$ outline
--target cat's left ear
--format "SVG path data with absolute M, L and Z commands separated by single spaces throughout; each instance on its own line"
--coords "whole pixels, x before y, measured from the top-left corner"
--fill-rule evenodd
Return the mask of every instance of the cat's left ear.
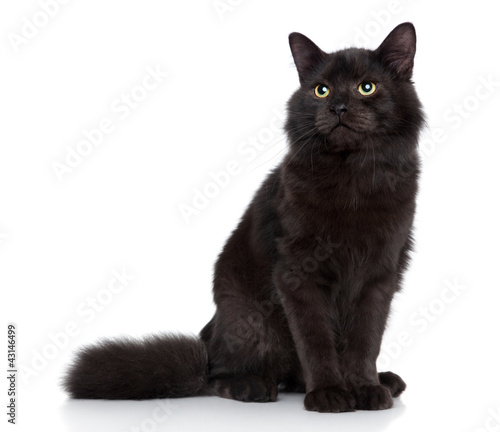
M 407 22 L 397 26 L 386 38 L 382 43 L 374 52 L 382 61 L 398 78 L 406 80 L 411 78 L 413 69 L 414 57 L 416 50 L 416 33 L 413 24 Z
M 289 42 L 296 67 L 298 71 L 300 83 L 303 84 L 306 80 L 309 74 L 314 71 L 317 67 L 327 55 L 327 54 L 320 49 L 315 43 L 301 33 L 294 32 L 289 35 Z

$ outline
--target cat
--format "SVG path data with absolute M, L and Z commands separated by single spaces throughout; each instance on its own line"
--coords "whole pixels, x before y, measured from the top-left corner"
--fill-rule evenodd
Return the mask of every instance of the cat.
M 404 381 L 392 372 L 377 373 L 376 363 L 392 299 L 401 286 L 402 276 L 409 262 L 420 164 L 417 148 L 419 134 L 425 122 L 422 108 L 411 80 L 416 46 L 416 32 L 411 22 L 396 27 L 376 50 L 350 48 L 327 54 L 303 34 L 289 34 L 289 43 L 301 85 L 288 101 L 286 127 L 289 150 L 280 165 L 269 174 L 220 253 L 214 269 L 213 290 L 216 313 L 198 336 L 160 334 L 139 340 L 127 339 L 106 340 L 81 349 L 64 377 L 64 387 L 72 398 L 138 399 L 213 395 L 248 402 L 276 401 L 278 391 L 303 392 L 305 408 L 310 411 L 327 412 L 388 409 L 407 386 Z

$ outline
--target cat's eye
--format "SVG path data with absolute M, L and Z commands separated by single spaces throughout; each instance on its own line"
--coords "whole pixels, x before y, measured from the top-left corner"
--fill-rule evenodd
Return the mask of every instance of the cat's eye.
M 376 89 L 376 85 L 375 83 L 366 81 L 359 84 L 358 89 L 359 93 L 365 96 L 366 96 L 370 95 L 374 93 Z
M 320 98 L 324 98 L 328 96 L 330 92 L 330 91 L 329 87 L 323 84 L 319 84 L 321 85 L 317 85 L 315 89 L 315 95 Z

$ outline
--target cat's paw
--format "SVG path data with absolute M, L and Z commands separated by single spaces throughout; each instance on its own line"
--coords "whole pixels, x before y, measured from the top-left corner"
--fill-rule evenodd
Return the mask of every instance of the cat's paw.
M 402 392 L 406 389 L 406 384 L 401 377 L 396 374 L 392 372 L 382 372 L 378 374 L 379 378 L 380 384 L 389 388 L 393 397 L 397 397 L 400 396 Z
M 258 376 L 249 376 L 235 376 L 214 378 L 209 380 L 209 386 L 214 394 L 221 397 L 246 402 L 274 402 L 277 398 L 278 388 L 276 383 L 269 379 Z
M 336 413 L 343 412 L 354 411 L 355 403 L 355 399 L 349 392 L 337 387 L 329 387 L 329 388 L 314 390 L 306 394 L 304 402 L 306 410 L 311 411 Z
M 357 387 L 352 391 L 356 401 L 355 408 L 361 410 L 382 410 L 390 408 L 393 406 L 393 399 L 390 391 L 388 387 L 381 385 L 366 385 Z

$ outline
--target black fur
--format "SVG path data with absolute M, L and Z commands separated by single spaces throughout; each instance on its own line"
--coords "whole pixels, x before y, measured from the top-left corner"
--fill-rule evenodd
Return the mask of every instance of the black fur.
M 138 340 L 127 339 L 103 341 L 95 345 L 82 348 L 78 354 L 64 383 L 67 392 L 74 398 L 98 399 L 133 399 L 172 398 L 199 395 L 203 394 L 206 384 L 207 355 L 205 345 L 199 338 L 180 335 L 157 335 Z
M 216 313 L 200 334 L 200 340 L 180 337 L 152 338 L 143 342 L 111 341 L 82 350 L 66 378 L 67 391 L 75 398 L 134 399 L 212 394 L 243 401 L 263 402 L 276 400 L 278 391 L 305 391 L 305 406 L 308 410 L 326 412 L 389 408 L 406 386 L 400 377 L 390 372 L 378 374 L 375 365 L 393 296 L 400 288 L 401 277 L 408 263 L 419 171 L 417 148 L 418 135 L 424 121 L 421 106 L 411 81 L 416 40 L 413 25 L 406 23 L 397 27 L 375 51 L 354 48 L 326 54 L 305 36 L 294 32 L 290 36 L 290 45 L 302 84 L 289 101 L 286 128 L 290 148 L 282 163 L 266 179 L 221 252 L 215 267 L 213 289 Z M 357 86 L 372 81 L 376 86 L 373 94 L 363 95 Z M 323 97 L 314 91 L 319 84 Z

